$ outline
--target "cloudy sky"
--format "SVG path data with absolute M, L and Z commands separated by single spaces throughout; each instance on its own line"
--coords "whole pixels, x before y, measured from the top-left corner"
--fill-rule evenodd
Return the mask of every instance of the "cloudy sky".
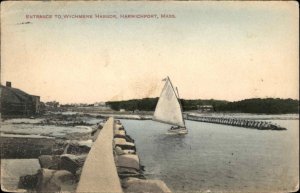
M 232 101 L 256 97 L 274 97 L 299 99 L 298 33 L 298 5 L 294 2 L 6 2 L 1 4 L 1 84 L 11 80 L 13 86 L 31 94 L 40 95 L 42 101 L 56 100 L 62 103 L 84 102 L 89 103 L 100 101 L 117 100 L 159 96 L 163 84 L 162 79 L 168 75 L 178 88 L 181 98 L 194 99 L 222 99 Z M 152 18 L 137 18 L 123 19 L 120 15 L 158 15 Z M 84 18 L 58 19 L 66 15 L 92 15 L 92 18 Z M 95 14 L 102 15 L 116 15 L 117 18 L 105 19 L 95 18 Z M 26 18 L 26 16 L 51 15 L 52 18 Z M 161 18 L 161 14 L 171 14 L 173 18 Z

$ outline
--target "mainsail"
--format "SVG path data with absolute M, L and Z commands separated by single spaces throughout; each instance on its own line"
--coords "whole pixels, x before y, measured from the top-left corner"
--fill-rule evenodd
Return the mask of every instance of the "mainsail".
M 160 122 L 167 123 L 173 125 L 184 127 L 185 127 L 185 124 L 183 118 L 181 107 L 178 99 L 169 77 L 166 77 L 166 82 L 162 91 L 159 99 L 154 113 L 153 120 Z

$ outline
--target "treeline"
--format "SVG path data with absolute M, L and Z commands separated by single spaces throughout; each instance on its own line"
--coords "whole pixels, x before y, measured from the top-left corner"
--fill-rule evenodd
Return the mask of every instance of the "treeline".
M 158 102 L 158 98 L 145 98 L 141 99 L 135 99 L 124 101 L 110 101 L 105 103 L 110 106 L 113 110 L 117 110 L 118 112 L 121 108 L 127 111 L 132 111 L 136 110 L 143 111 L 154 111 L 157 103 Z M 226 101 L 216 100 L 210 99 L 212 100 L 199 100 L 201 99 L 193 100 L 189 100 L 181 99 L 181 103 L 184 111 L 193 110 L 197 110 L 199 106 L 204 105 L 221 106 L 219 105 L 225 104 L 228 102 Z
M 193 100 L 189 100 L 181 99 L 181 103 L 184 111 L 198 110 L 200 106 L 207 105 L 212 105 L 213 111 L 218 112 L 230 112 L 253 113 L 276 114 L 299 113 L 299 100 L 288 99 L 270 98 L 260 99 L 262 98 L 254 98 L 252 99 L 247 99 L 239 101 L 234 102 L 230 102 L 222 100 L 216 100 L 212 99 L 208 100 L 203 100 L 199 99 Z M 114 110 L 118 111 L 121 109 L 128 111 L 133 111 L 137 110 L 142 111 L 154 111 L 159 98 L 145 98 L 141 99 L 135 99 L 123 101 L 110 101 L 105 103 L 110 106 Z
M 260 99 L 262 98 L 254 98 L 252 99 L 247 99 L 235 102 L 230 102 L 228 103 L 215 106 L 215 110 L 221 112 L 225 111 L 230 112 L 254 113 L 263 114 L 261 113 L 268 114 L 281 114 L 294 113 L 298 113 L 299 111 L 299 100 L 288 99 L 270 98 Z
M 105 103 L 110 106 L 111 109 L 118 111 L 121 109 L 123 109 L 127 111 L 132 111 L 136 110 L 145 111 L 154 111 L 157 103 L 158 102 L 158 98 L 145 98 L 141 99 L 135 99 L 123 101 L 110 101 Z

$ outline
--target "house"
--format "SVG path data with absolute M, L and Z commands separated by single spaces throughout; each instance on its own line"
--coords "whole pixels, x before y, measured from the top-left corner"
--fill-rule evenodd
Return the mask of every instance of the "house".
M 0 103 L 1 115 L 2 117 L 11 116 L 29 116 L 37 114 L 40 112 L 40 96 L 31 95 L 19 89 L 15 88 L 13 88 L 11 82 L 6 82 L 6 86 L 0 85 L 0 89 L 1 99 Z
M 214 111 L 214 109 L 212 105 L 198 105 L 197 108 L 198 106 L 198 111 L 201 112 L 210 112 Z

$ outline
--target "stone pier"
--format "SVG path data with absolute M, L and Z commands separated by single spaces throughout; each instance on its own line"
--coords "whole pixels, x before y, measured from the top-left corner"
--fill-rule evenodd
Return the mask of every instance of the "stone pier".
M 114 160 L 113 149 L 113 137 L 114 119 L 110 118 L 106 123 L 103 128 L 99 134 L 97 139 L 94 143 L 90 151 L 83 167 L 79 182 L 77 188 L 76 192 L 91 192 L 119 193 L 123 193 L 117 171 Z

